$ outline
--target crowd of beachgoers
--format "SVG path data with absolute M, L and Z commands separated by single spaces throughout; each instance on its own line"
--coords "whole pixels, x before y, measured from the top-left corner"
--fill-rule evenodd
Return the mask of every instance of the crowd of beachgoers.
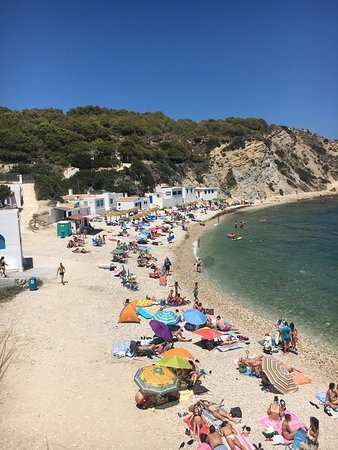
M 197 257 L 190 271 L 190 292 L 179 282 L 180 274 L 176 272 L 171 247 L 179 246 L 177 237 L 180 233 L 181 241 L 194 223 L 204 226 L 204 219 L 214 217 L 218 223 L 220 214 L 242 208 L 243 205 L 220 205 L 208 202 L 197 205 L 157 211 L 136 219 L 132 216 L 119 218 L 113 221 L 106 217 L 89 231 L 91 235 L 81 232 L 70 239 L 67 245 L 75 253 L 87 253 L 88 243 L 97 248 L 111 246 L 111 260 L 99 265 L 99 269 L 108 271 L 117 283 L 125 287 L 125 297 L 121 302 L 121 310 L 117 322 L 117 328 L 123 324 L 128 324 L 122 340 L 113 339 L 112 356 L 115 360 L 142 358 L 145 364 L 136 371 L 134 379 L 138 389 L 135 394 L 135 405 L 141 410 L 167 409 L 176 410 L 182 424 L 182 433 L 185 438 L 178 443 L 178 448 L 195 444 L 198 449 L 241 449 L 264 448 L 260 446 L 281 444 L 290 448 L 316 449 L 319 445 L 319 419 L 312 414 L 307 422 L 292 411 L 289 405 L 289 397 L 314 382 L 296 366 L 299 349 L 298 329 L 292 321 L 289 325 L 281 316 L 258 342 L 251 343 L 250 339 L 239 326 L 226 318 L 210 304 L 205 304 L 199 276 L 203 270 L 203 261 Z M 208 369 L 209 352 L 217 353 L 229 363 L 229 354 L 235 357 L 230 366 L 238 379 L 244 377 L 255 379 L 259 388 L 266 396 L 266 410 L 259 411 L 255 421 L 246 415 L 246 404 L 233 404 L 231 398 L 216 398 L 205 385 L 205 380 L 214 377 L 214 371 Z M 338 416 L 338 392 L 332 382 L 326 392 L 318 392 L 316 398 L 310 398 L 306 401 L 317 410 L 323 407 L 328 417 L 334 418 Z M 139 287 L 138 272 L 147 271 L 149 279 L 148 294 L 141 298 L 138 294 Z M 137 330 L 133 324 L 148 324 L 148 332 L 143 336 L 136 336 Z M 159 283 L 162 295 L 153 295 L 152 283 Z M 217 373 L 218 383 L 227 383 L 229 376 Z M 65 267 L 59 267 L 61 282 L 65 283 Z M 132 260 L 136 261 L 137 269 L 133 274 L 129 266 Z M 160 247 L 162 259 L 157 256 L 157 251 Z M 288 354 L 293 358 L 291 362 L 284 357 Z M 244 221 L 239 221 L 239 227 L 244 226 Z M 244 396 L 249 401 L 250 393 Z

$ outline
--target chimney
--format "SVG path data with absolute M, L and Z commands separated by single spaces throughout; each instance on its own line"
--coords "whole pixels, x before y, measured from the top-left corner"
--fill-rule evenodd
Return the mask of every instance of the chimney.
M 68 189 L 68 195 L 72 196 L 73 194 L 73 189 Z

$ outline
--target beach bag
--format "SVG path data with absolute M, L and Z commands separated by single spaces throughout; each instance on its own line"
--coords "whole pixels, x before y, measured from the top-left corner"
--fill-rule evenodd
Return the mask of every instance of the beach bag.
M 210 315 L 214 315 L 214 309 L 212 308 L 207 308 L 206 310 L 206 314 Z
M 242 412 L 240 408 L 239 407 L 235 407 L 230 409 L 230 415 L 234 418 L 242 418 Z

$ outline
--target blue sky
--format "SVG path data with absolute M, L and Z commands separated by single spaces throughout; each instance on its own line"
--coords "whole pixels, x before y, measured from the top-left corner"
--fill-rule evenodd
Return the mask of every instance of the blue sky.
M 196 120 L 234 116 L 265 118 L 268 122 L 306 128 L 331 138 L 338 138 L 338 2 L 333 0 L 174 0 L 95 1 L 60 0 L 13 0 L 2 3 L 0 30 L 0 105 L 15 109 L 53 107 L 67 110 L 74 106 L 90 104 L 139 111 L 161 111 L 174 118 L 190 118 Z

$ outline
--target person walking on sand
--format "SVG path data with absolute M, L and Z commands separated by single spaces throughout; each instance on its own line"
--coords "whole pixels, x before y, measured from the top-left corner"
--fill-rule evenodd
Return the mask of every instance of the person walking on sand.
M 0 274 L 1 272 L 4 277 L 7 277 L 6 272 L 6 266 L 8 266 L 8 265 L 5 261 L 5 259 L 3 255 L 0 259 Z
M 196 266 L 196 270 L 197 272 L 201 272 L 202 262 L 200 258 L 198 258 L 195 264 Z
M 194 301 L 197 302 L 198 302 L 199 290 L 198 286 L 198 282 L 195 282 L 193 294 L 194 296 Z
M 61 262 L 57 270 L 57 276 L 60 275 L 61 282 L 64 286 L 65 282 L 64 279 L 64 275 L 66 270 L 64 265 Z

